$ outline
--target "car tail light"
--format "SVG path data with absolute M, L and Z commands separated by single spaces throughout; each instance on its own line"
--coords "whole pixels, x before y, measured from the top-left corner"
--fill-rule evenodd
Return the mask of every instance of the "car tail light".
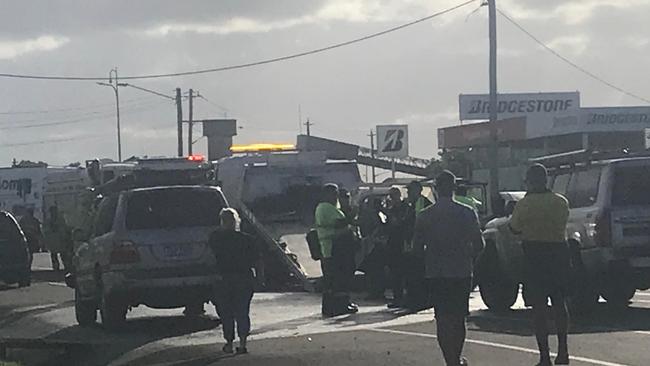
M 611 245 L 611 238 L 612 234 L 611 225 L 611 213 L 609 209 L 605 209 L 597 215 L 595 222 L 594 233 L 594 241 L 597 246 L 605 247 Z
M 113 249 L 110 255 L 110 264 L 125 264 L 139 262 L 140 260 L 139 252 L 133 242 L 127 241 L 123 241 L 114 243 Z

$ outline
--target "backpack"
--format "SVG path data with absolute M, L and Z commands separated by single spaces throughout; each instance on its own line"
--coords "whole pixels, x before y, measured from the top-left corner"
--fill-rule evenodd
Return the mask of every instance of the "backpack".
M 306 239 L 310 253 L 312 259 L 316 261 L 322 259 L 321 246 L 318 238 L 317 229 L 311 229 L 306 235 Z

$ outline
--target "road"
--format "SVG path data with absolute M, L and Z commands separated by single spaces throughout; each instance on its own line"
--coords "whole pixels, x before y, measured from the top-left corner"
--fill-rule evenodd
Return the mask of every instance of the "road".
M 360 301 L 361 311 L 356 315 L 325 319 L 320 316 L 319 295 L 303 293 L 256 293 L 252 307 L 253 330 L 248 355 L 234 356 L 221 354 L 220 330 L 213 309 L 207 306 L 208 316 L 196 320 L 183 317 L 180 310 L 156 310 L 140 307 L 130 312 L 126 329 L 118 333 L 105 332 L 101 327 L 81 328 L 75 324 L 71 290 L 62 285 L 62 276 L 49 270 L 48 257 L 38 254 L 35 263 L 35 281 L 30 288 L 0 287 L 0 338 L 26 341 L 40 347 L 51 346 L 56 351 L 9 349 L 8 358 L 24 360 L 25 365 L 109 365 L 114 366 L 161 365 L 338 365 L 444 365 L 436 341 L 432 310 L 409 315 L 389 310 L 382 304 Z M 574 365 L 627 366 L 650 366 L 650 292 L 638 292 L 628 309 L 611 309 L 603 302 L 592 316 L 573 319 L 570 342 Z M 473 365 L 533 365 L 536 360 L 535 342 L 529 324 L 530 312 L 519 301 L 511 312 L 499 314 L 487 311 L 476 292 L 471 299 L 471 315 L 468 320 L 468 338 L 465 353 Z M 57 351 L 65 346 L 70 348 L 66 355 Z

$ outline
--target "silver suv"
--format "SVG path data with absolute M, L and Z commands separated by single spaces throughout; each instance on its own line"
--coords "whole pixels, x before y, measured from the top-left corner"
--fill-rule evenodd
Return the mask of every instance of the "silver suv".
M 77 320 L 80 325 L 94 324 L 99 309 L 104 327 L 116 328 L 125 322 L 127 310 L 138 305 L 144 305 L 154 308 L 202 308 L 204 303 L 212 300 L 212 289 L 215 278 L 214 259 L 208 246 L 209 237 L 219 226 L 219 211 L 228 204 L 218 187 L 190 186 L 171 186 L 128 190 L 103 199 L 98 208 L 91 239 L 77 248 L 75 252 L 75 307 Z
M 587 309 L 595 305 L 601 295 L 609 304 L 626 305 L 638 289 L 650 289 L 650 157 L 629 157 L 581 164 L 564 165 L 552 170 L 550 182 L 553 191 L 565 195 L 570 203 L 570 213 L 567 231 L 572 260 L 572 281 L 574 285 L 572 304 L 578 308 Z M 514 304 L 522 278 L 522 258 L 521 245 L 507 228 L 509 215 L 489 221 L 484 232 L 487 247 L 477 266 L 477 278 L 484 302 L 492 309 L 506 309 Z

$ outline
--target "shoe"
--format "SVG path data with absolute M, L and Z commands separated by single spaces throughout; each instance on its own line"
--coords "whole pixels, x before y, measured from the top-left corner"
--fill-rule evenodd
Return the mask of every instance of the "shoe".
M 358 307 L 352 306 L 353 305 L 348 305 L 345 312 L 347 314 L 353 314 L 358 313 L 359 310 Z
M 387 308 L 389 309 L 393 309 L 402 308 L 402 305 L 400 303 L 396 302 L 391 302 L 387 304 Z
M 537 364 L 535 365 L 538 366 L 552 366 L 552 364 L 550 360 L 546 361 L 541 361 Z
M 469 362 L 468 362 L 467 358 L 463 357 L 461 357 L 459 364 L 461 366 L 469 366 Z
M 233 347 L 232 343 L 227 343 L 222 347 L 222 351 L 225 353 L 232 354 L 233 352 Z
M 557 365 L 568 365 L 570 364 L 570 360 L 568 354 L 566 355 L 561 355 L 563 356 L 558 355 L 555 359 L 554 364 Z
M 236 350 L 236 354 L 240 355 L 243 354 L 247 354 L 248 352 L 246 347 L 237 347 Z
M 358 309 L 359 305 L 358 307 L 358 304 L 350 302 L 348 305 L 348 307 L 350 307 Z

